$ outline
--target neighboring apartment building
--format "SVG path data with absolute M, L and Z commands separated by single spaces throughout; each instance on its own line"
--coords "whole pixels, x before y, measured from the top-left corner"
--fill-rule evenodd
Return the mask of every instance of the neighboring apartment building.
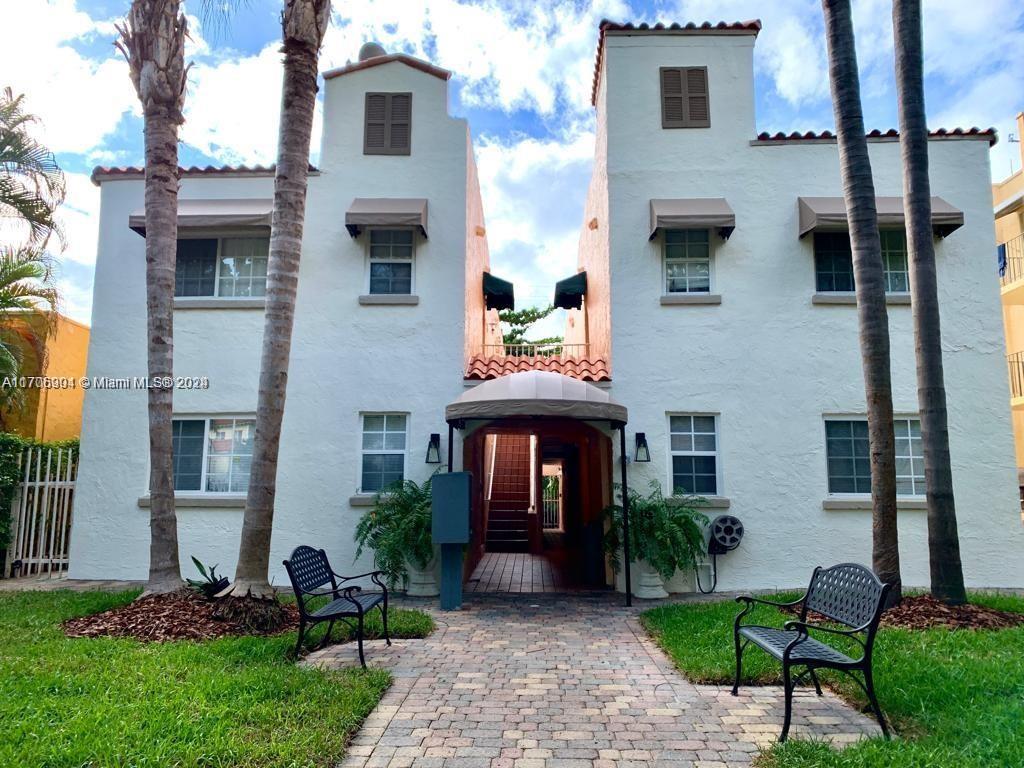
M 1024 169 L 1024 112 L 1017 115 L 1017 132 L 1015 136 L 1020 153 L 1020 166 L 1017 171 L 992 187 L 1003 313 L 1007 356 L 1010 374 L 1010 393 L 1019 482 L 1024 488 Z
M 649 483 L 706 497 L 710 516 L 727 511 L 743 520 L 747 537 L 719 565 L 721 589 L 790 587 L 804 583 L 813 565 L 870 560 L 871 519 L 863 380 L 836 142 L 830 135 L 756 136 L 752 52 L 760 23 L 648 28 L 606 23 L 601 25 L 593 92 L 597 116 L 596 156 L 579 245 L 579 273 L 557 284 L 555 303 L 569 309 L 564 346 L 523 350 L 502 347 L 494 310 L 510 304 L 512 287 L 488 273 L 485 231 L 466 124 L 446 115 L 446 72 L 409 57 L 379 55 L 325 75 L 324 134 L 319 169 L 310 180 L 287 408 L 283 431 L 272 563 L 279 563 L 298 542 L 324 546 L 341 566 L 351 558 L 353 526 L 376 490 L 401 477 L 424 480 L 445 455 L 474 474 L 473 530 L 466 573 L 490 550 L 556 554 L 580 585 L 603 586 L 612 582 L 600 545 L 603 512 L 619 479 L 618 430 L 627 429 L 628 482 L 643 493 Z M 176 373 L 209 377 L 210 389 L 178 391 L 174 399 L 182 561 L 194 554 L 230 570 L 236 555 L 256 393 L 270 171 L 198 168 L 183 175 L 176 328 Z M 987 158 L 992 132 L 934 133 L 931 159 L 953 465 L 965 574 L 970 586 L 1024 585 L 1024 535 L 1017 509 L 1005 366 L 995 314 L 999 288 L 987 257 L 993 250 Z M 71 577 L 139 578 L 145 574 L 148 533 L 145 393 L 90 391 L 71 560 Z M 891 132 L 870 136 L 889 286 L 904 581 L 927 585 L 926 519 L 902 211 L 898 136 Z M 116 376 L 145 370 L 144 241 L 129 227 L 143 200 L 140 171 L 99 169 L 94 177 L 104 190 L 90 374 Z M 679 574 L 671 589 L 693 589 L 690 574 Z
M 53 386 L 26 386 L 23 390 L 25 400 L 23 409 L 3 413 L 3 426 L 8 431 L 41 441 L 59 441 L 78 437 L 81 429 L 84 390 L 77 382 L 85 373 L 90 334 L 89 327 L 61 314 L 38 311 L 11 313 L 9 319 L 12 329 L 26 338 L 33 336 L 44 340 L 45 358 L 40 362 L 31 343 L 22 345 L 23 358 L 22 375 L 26 377 L 44 376 L 55 381 Z

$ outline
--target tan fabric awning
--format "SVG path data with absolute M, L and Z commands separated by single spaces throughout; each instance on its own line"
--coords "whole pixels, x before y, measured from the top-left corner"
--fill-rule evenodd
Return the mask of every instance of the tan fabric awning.
M 345 224 L 352 237 L 357 237 L 366 226 L 404 227 L 417 227 L 425 238 L 427 235 L 427 199 L 419 198 L 355 198 L 346 213 Z
M 272 199 L 178 199 L 178 229 L 211 228 L 250 228 L 258 227 L 270 229 L 273 204 Z M 129 227 L 145 237 L 145 212 L 143 208 L 129 215 Z
M 527 371 L 511 374 L 479 384 L 466 392 L 446 407 L 445 416 L 448 422 L 478 419 L 484 420 L 505 418 L 558 417 L 581 420 L 606 421 L 625 424 L 628 416 L 626 408 L 612 399 L 607 392 L 591 384 L 558 373 L 543 371 Z
M 725 198 L 693 198 L 689 199 L 650 199 L 650 240 L 654 239 L 659 229 L 687 229 L 710 228 L 717 229 L 723 238 L 728 238 L 735 227 L 735 215 Z
M 799 238 L 813 231 L 841 231 L 848 229 L 847 214 L 844 197 L 798 197 L 799 221 Z M 944 237 L 962 226 L 964 222 L 963 212 L 957 209 L 940 197 L 931 197 L 932 217 L 932 226 L 936 235 Z M 876 197 L 876 206 L 879 227 L 904 227 L 905 221 L 902 197 Z

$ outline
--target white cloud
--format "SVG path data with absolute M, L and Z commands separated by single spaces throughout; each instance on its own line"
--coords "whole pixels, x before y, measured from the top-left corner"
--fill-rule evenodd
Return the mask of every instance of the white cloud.
M 112 43 L 116 34 L 111 21 L 95 20 L 76 8 L 74 0 L 35 0 L 18 4 L 16 21 L 12 7 L 5 12 L 11 23 L 0 47 L 0 67 L 4 80 L 0 85 L 10 85 L 16 93 L 25 93 L 28 110 L 39 117 L 42 123 L 34 130 L 52 151 L 82 153 L 95 148 L 116 126 L 124 113 L 137 108 L 137 101 L 124 60 L 110 45 L 109 54 L 99 59 L 84 57 L 70 45 L 108 38 Z

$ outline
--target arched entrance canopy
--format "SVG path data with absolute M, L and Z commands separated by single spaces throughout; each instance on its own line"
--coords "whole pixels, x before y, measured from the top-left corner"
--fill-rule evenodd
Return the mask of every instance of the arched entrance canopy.
M 446 407 L 446 421 L 452 423 L 478 419 L 557 417 L 591 421 L 610 421 L 615 426 L 626 424 L 628 415 L 626 407 L 616 402 L 603 390 L 589 383 L 550 371 L 523 371 L 484 382 L 467 391 Z
M 453 471 L 453 433 L 455 428 L 462 429 L 467 421 L 515 418 L 539 418 L 548 417 L 567 418 L 586 421 L 608 421 L 620 434 L 621 485 L 625 574 L 626 606 L 631 605 L 631 567 L 629 521 L 629 505 L 625 429 L 628 415 L 626 407 L 612 399 L 608 393 L 592 384 L 550 371 L 522 371 L 484 382 L 467 391 L 446 407 L 445 417 L 449 427 L 448 456 L 448 471 Z

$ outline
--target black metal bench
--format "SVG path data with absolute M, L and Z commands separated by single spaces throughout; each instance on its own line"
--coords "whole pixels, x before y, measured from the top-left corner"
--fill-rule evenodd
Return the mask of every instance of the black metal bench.
M 298 638 L 295 652 L 297 656 L 301 650 L 307 624 L 312 627 L 319 623 L 328 622 L 328 627 L 319 647 L 326 645 L 336 620 L 342 621 L 355 629 L 360 663 L 366 667 L 363 648 L 365 615 L 376 606 L 381 611 L 384 635 L 387 645 L 391 645 L 388 629 L 388 590 L 380 578 L 382 571 L 375 571 L 353 576 L 342 576 L 332 570 L 324 550 L 302 545 L 296 548 L 289 559 L 283 561 L 296 597 L 300 618 Z M 380 592 L 364 592 L 359 585 L 344 587 L 344 583 L 369 577 L 380 588 Z M 317 608 L 318 598 L 331 598 Z
M 779 603 L 744 595 L 735 599 L 747 605 L 734 621 L 736 673 L 732 694 L 737 696 L 742 667 L 742 653 L 752 643 L 782 662 L 785 697 L 785 717 L 779 742 L 786 741 L 791 722 L 792 698 L 794 688 L 808 676 L 812 680 L 818 695 L 822 693 L 816 670 L 835 669 L 852 677 L 864 690 L 885 737 L 890 738 L 887 726 L 875 694 L 872 673 L 872 652 L 876 633 L 890 585 L 882 583 L 870 569 L 858 564 L 844 563 L 828 568 L 819 567 L 814 570 L 806 593 L 802 598 L 788 603 Z M 758 603 L 783 608 L 801 606 L 799 620 L 786 621 L 783 629 L 756 625 L 742 625 L 742 620 Z M 855 659 L 810 635 L 810 631 L 850 637 L 860 645 L 861 656 Z M 807 622 L 808 611 L 813 611 L 848 629 Z M 793 676 L 793 668 L 804 668 L 800 675 Z M 860 671 L 863 683 L 854 673 Z

